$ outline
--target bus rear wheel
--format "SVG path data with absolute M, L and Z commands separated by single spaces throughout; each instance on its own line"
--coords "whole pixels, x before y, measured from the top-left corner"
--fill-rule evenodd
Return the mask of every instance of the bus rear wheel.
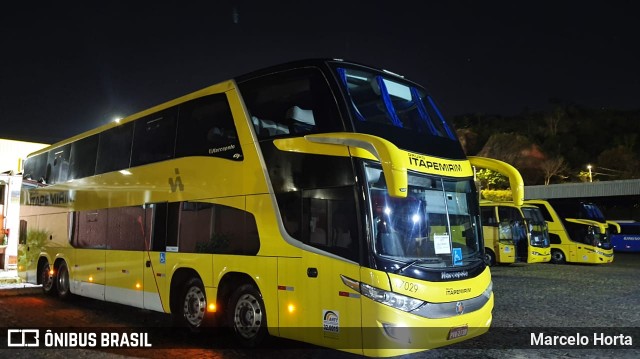
M 58 297 L 62 299 L 67 299 L 70 295 L 70 290 L 69 273 L 68 268 L 66 262 L 63 261 L 59 266 L 55 278 L 56 289 Z
M 266 315 L 264 303 L 260 292 L 251 284 L 244 284 L 236 289 L 231 296 L 229 302 L 227 316 L 228 314 L 228 322 L 231 326 L 236 337 L 240 344 L 246 347 L 254 347 L 260 344 L 264 340 L 267 335 Z
M 566 262 L 566 258 L 564 254 L 561 250 L 556 249 L 552 249 L 551 252 L 551 262 L 555 264 L 563 264 Z
M 41 266 L 39 275 L 40 279 L 40 283 L 42 286 L 44 293 L 48 295 L 55 295 L 55 280 L 54 276 L 51 272 L 51 267 L 48 261 Z

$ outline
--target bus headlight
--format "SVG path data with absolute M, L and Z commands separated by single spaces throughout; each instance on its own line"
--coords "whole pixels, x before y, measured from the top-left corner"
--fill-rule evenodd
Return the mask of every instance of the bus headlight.
M 490 297 L 492 294 L 493 287 L 493 283 L 492 280 L 491 280 L 488 286 L 485 291 L 481 294 L 487 298 L 491 298 Z
M 410 312 L 415 310 L 422 306 L 425 302 L 421 300 L 413 298 L 389 291 L 384 290 L 370 285 L 353 280 L 344 276 L 341 276 L 343 283 L 364 296 L 375 301 L 392 307 L 403 311 Z
M 360 282 L 361 294 L 373 300 L 392 307 L 398 309 L 408 312 L 410 312 L 422 306 L 425 302 L 420 300 L 377 288 Z

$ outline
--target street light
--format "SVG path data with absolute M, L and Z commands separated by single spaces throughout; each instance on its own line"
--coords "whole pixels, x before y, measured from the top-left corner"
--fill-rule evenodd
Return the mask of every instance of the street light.
M 592 165 L 588 164 L 590 165 L 587 165 L 587 167 L 589 175 L 589 182 L 592 182 Z

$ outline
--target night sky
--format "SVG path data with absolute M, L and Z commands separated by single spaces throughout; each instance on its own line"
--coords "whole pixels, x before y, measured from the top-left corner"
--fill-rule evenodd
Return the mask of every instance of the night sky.
M 64 1 L 18 2 L 0 12 L 0 138 L 19 139 L 51 143 L 240 74 L 282 62 L 313 57 L 343 58 L 391 70 L 426 86 L 449 117 L 467 113 L 514 115 L 526 110 L 547 110 L 550 98 L 556 98 L 587 107 L 626 110 L 640 109 L 640 11 L 633 1 L 389 1 L 297 1 L 209 1 L 207 5 L 188 5 L 189 1 L 140 5 L 135 1 L 70 2 Z

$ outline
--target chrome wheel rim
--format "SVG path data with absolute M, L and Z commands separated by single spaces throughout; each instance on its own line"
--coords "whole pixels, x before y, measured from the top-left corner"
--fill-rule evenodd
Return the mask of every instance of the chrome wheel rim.
M 195 286 L 190 288 L 186 294 L 183 305 L 183 310 L 184 316 L 186 320 L 191 326 L 195 327 L 199 327 L 202 323 L 205 315 L 206 307 L 206 298 L 204 292 L 198 287 Z
M 246 339 L 250 339 L 254 337 L 258 334 L 263 318 L 263 310 L 257 298 L 250 294 L 244 294 L 239 298 L 235 307 L 234 324 L 239 335 Z

